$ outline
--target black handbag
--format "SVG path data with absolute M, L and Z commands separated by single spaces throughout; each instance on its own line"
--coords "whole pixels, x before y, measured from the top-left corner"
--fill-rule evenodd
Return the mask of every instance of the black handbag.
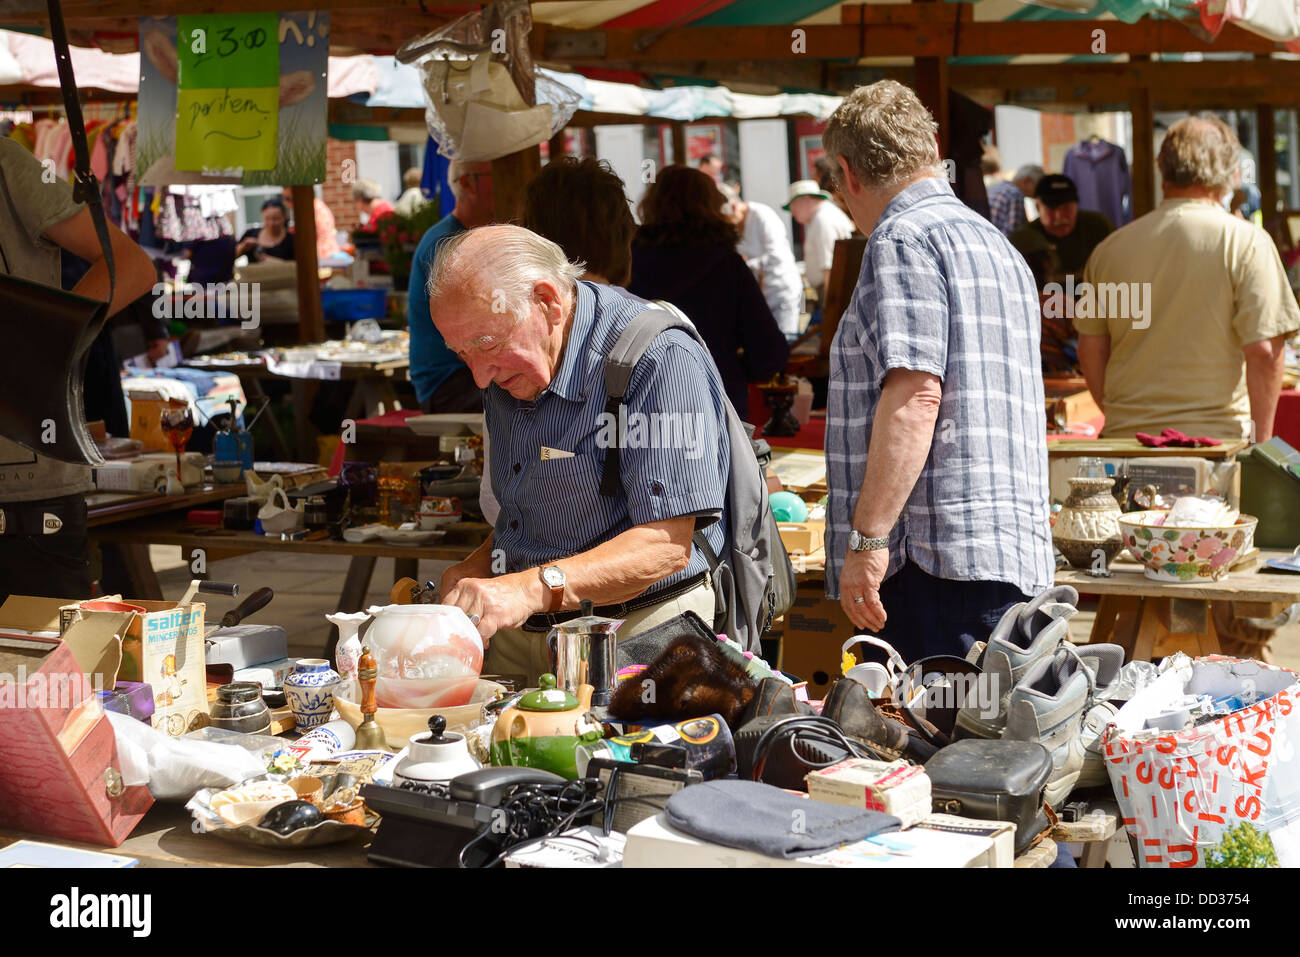
M 63 461 L 99 465 L 104 463 L 85 422 L 83 384 L 87 357 L 92 344 L 106 322 L 115 284 L 115 270 L 107 223 L 102 206 L 99 186 L 90 168 L 87 144 L 59 1 L 47 0 L 59 76 L 76 162 L 73 191 L 75 201 L 88 204 L 109 272 L 109 300 L 102 302 L 9 275 L 9 262 L 0 248 L 0 329 L 5 329 L 4 388 L 0 392 L 0 434 L 35 452 Z
M 1015 825 L 1015 855 L 1023 853 L 1050 825 L 1043 805 L 1044 789 L 1053 767 L 1050 752 L 1039 743 L 1022 741 L 963 739 L 941 749 L 924 764 L 931 784 L 932 809 L 936 812 L 981 820 L 1005 821 Z

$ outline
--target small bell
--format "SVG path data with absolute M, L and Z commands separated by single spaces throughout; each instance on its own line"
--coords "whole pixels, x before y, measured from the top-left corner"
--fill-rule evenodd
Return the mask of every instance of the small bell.
M 356 732 L 355 749 L 360 750 L 387 750 L 386 735 L 374 719 L 377 709 L 375 689 L 378 673 L 377 662 L 367 646 L 363 646 L 362 653 L 358 663 L 358 677 L 362 691 L 361 711 L 362 721 Z

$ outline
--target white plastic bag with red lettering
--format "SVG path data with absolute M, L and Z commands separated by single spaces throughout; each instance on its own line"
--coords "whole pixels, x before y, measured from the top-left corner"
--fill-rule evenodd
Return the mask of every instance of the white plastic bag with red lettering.
M 1296 745 L 1300 740 L 1300 687 L 1296 673 L 1256 661 L 1215 656 L 1193 660 L 1178 654 L 1163 672 L 1122 707 L 1103 736 L 1104 757 L 1125 825 L 1134 841 L 1138 867 L 1204 867 L 1207 851 L 1219 844 L 1227 830 L 1245 821 L 1271 835 L 1282 866 L 1295 865 L 1291 858 L 1300 819 L 1300 762 L 1296 761 Z M 1231 713 L 1184 728 L 1186 707 L 1205 694 L 1216 700 L 1238 696 L 1251 703 Z

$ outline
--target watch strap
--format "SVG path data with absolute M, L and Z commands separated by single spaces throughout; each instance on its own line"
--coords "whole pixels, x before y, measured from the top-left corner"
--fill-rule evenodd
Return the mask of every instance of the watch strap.
M 853 551 L 861 551 L 885 549 L 889 547 L 890 541 L 889 536 L 872 538 L 863 535 L 855 530 L 853 530 L 857 537 L 857 546 L 853 547 L 851 542 L 850 546 Z

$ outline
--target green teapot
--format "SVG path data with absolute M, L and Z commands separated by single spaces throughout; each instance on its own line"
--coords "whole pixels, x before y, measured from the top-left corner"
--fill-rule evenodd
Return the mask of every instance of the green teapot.
M 569 779 L 578 778 L 575 750 L 579 744 L 598 741 L 604 736 L 600 724 L 589 716 L 593 686 L 586 684 L 578 686 L 578 697 L 558 688 L 554 674 L 542 674 L 539 688 L 522 696 L 519 701 L 502 712 L 493 730 L 490 752 L 492 766 L 521 766 L 547 770 Z

